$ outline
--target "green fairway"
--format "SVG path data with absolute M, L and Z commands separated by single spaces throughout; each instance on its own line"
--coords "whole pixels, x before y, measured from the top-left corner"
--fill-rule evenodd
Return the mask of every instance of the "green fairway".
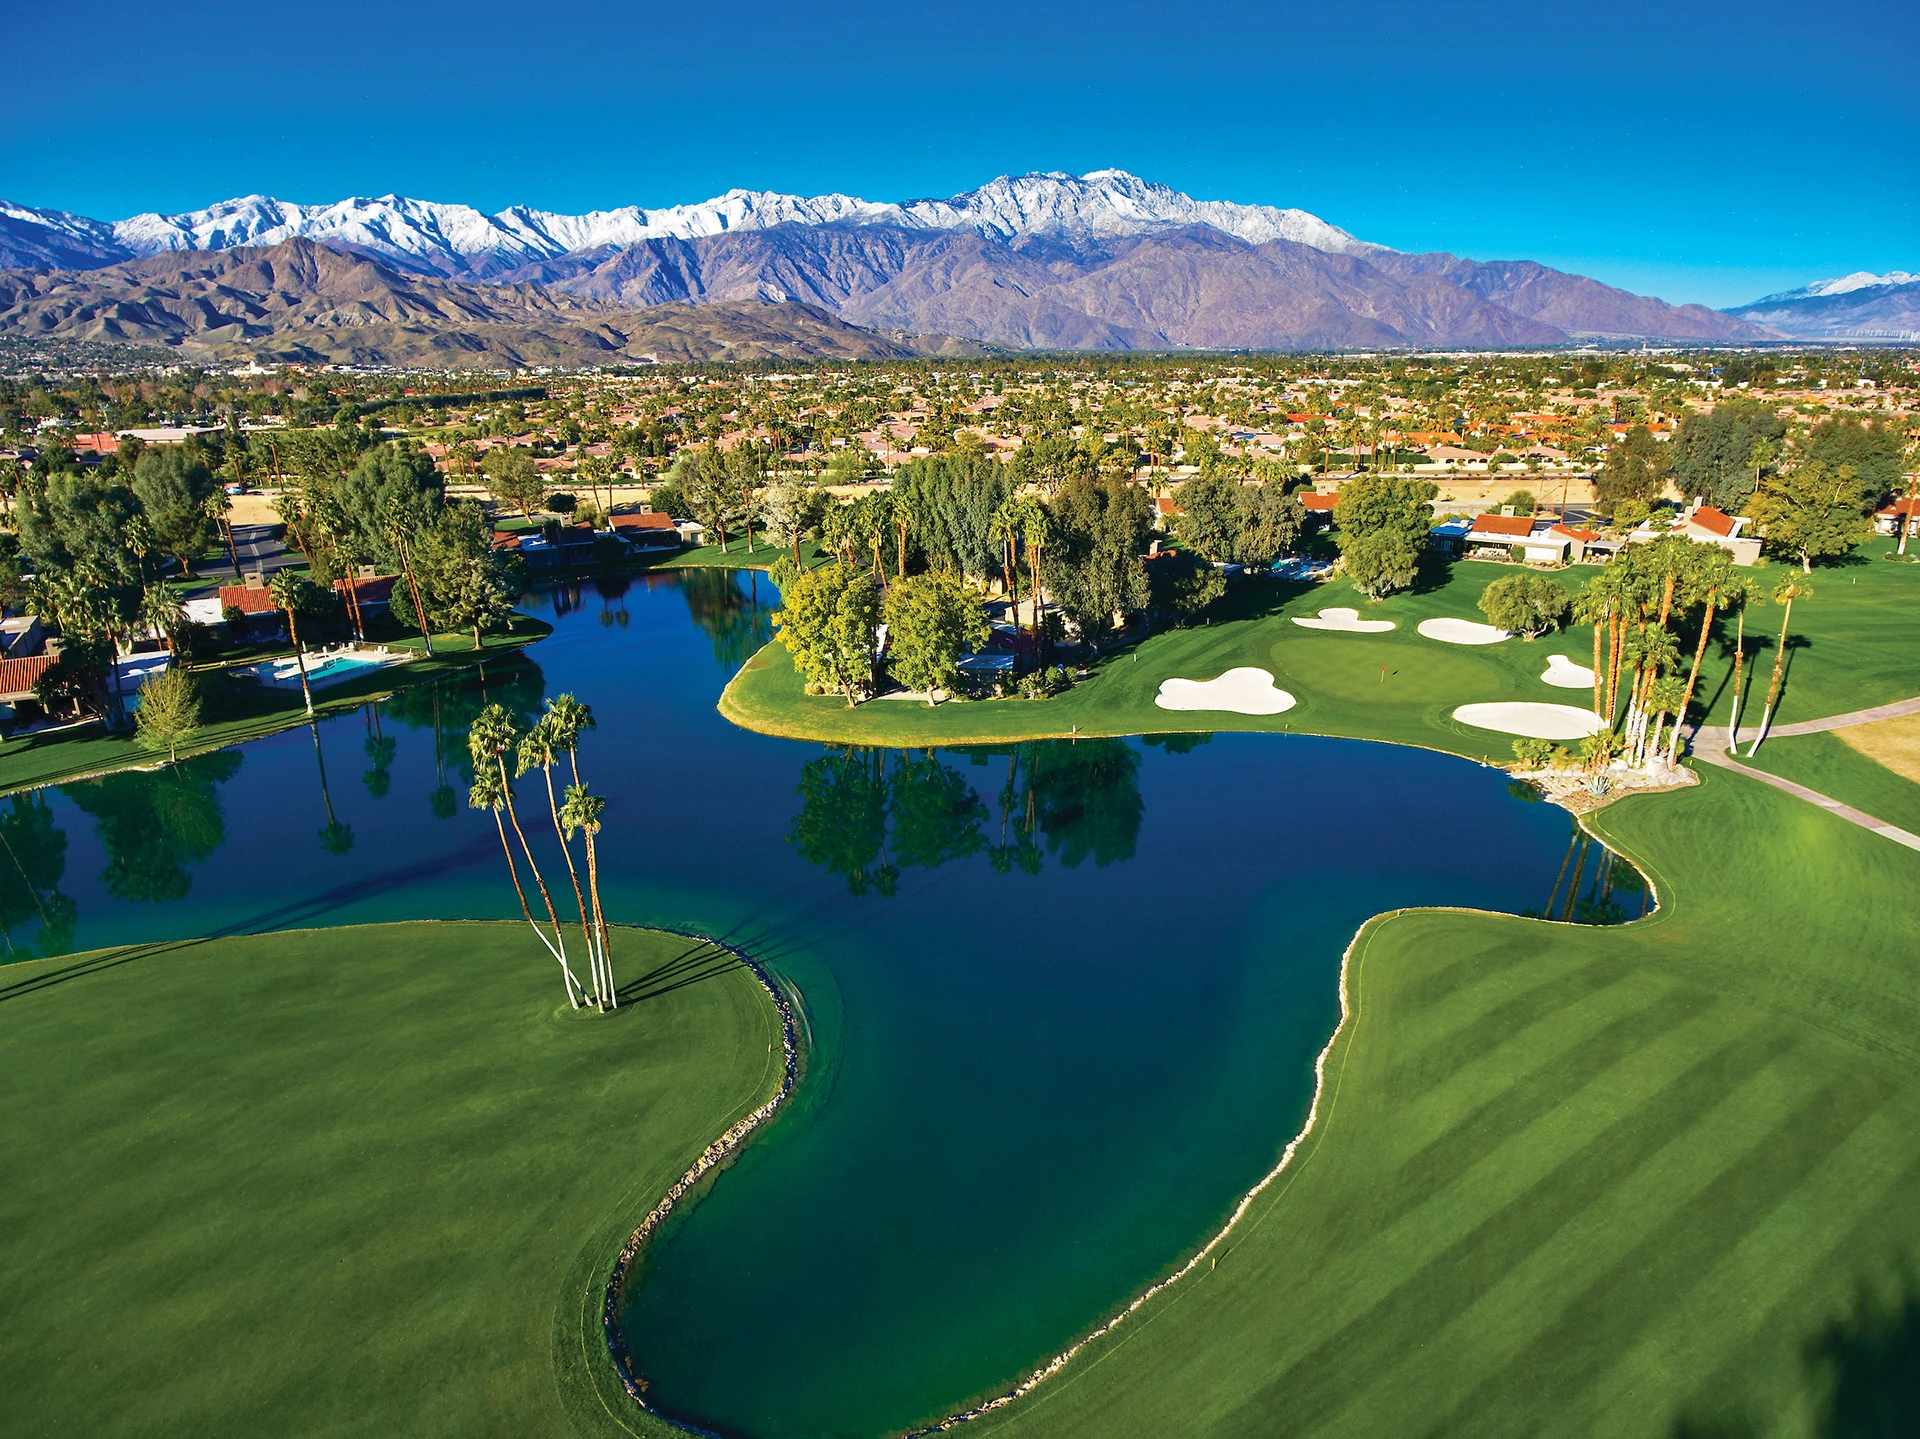
M 1597 828 L 1651 870 L 1666 906 L 1654 919 L 1613 931 L 1473 914 L 1417 910 L 1372 921 L 1355 943 L 1347 985 L 1356 1011 L 1330 1052 L 1319 1122 L 1290 1168 L 1255 1203 L 1219 1252 L 1027 1398 L 982 1421 L 992 1432 L 1041 1436 L 1896 1434 L 1920 1404 L 1908 1369 L 1920 1296 L 1897 1287 L 1920 1245 L 1920 930 L 1907 900 L 1920 880 L 1919 856 L 1757 783 L 1710 772 L 1701 788 L 1606 809 Z M 1873 1405 L 1897 1427 L 1859 1427 Z
M 1419 621 L 1440 615 L 1482 621 L 1477 601 L 1488 584 L 1517 571 L 1509 564 L 1463 561 L 1427 569 L 1417 590 L 1370 604 L 1344 578 L 1313 586 L 1251 581 L 1235 586 L 1211 624 L 1162 632 L 1100 661 L 1088 681 L 1053 699 L 958 702 L 934 707 L 899 699 L 875 700 L 850 711 L 841 697 L 805 695 L 785 648 L 776 642 L 750 661 L 723 696 L 722 711 L 739 724 L 762 732 L 838 742 L 896 745 L 1207 730 L 1268 730 L 1384 739 L 1504 762 L 1512 759 L 1511 737 L 1462 725 L 1450 717 L 1461 703 L 1521 700 L 1591 707 L 1591 692 L 1550 687 L 1539 678 L 1553 652 L 1590 665 L 1593 630 L 1578 626 L 1529 643 L 1516 639 L 1478 648 L 1429 640 L 1415 632 Z M 1910 637 L 1920 626 L 1920 566 L 1865 559 L 1815 573 L 1816 595 L 1793 609 L 1794 648 L 1776 720 L 1788 724 L 1920 694 Z M 1166 678 L 1209 679 L 1236 665 L 1266 668 L 1299 702 L 1287 713 L 1268 717 L 1160 710 L 1153 701 Z M 1770 604 L 1755 605 L 1748 618 L 1744 687 L 1753 723 L 1764 700 L 1780 612 Z M 1718 625 L 1700 678 L 1699 700 L 1724 720 L 1731 696 L 1732 630 Z M 1291 623 L 1329 607 L 1357 608 L 1365 619 L 1393 620 L 1398 628 L 1382 635 L 1317 631 Z M 1595 571 L 1577 567 L 1548 574 L 1573 593 Z M 1770 583 L 1785 572 L 1777 566 L 1754 572 Z
M 1741 762 L 1803 785 L 1883 821 L 1920 834 L 1920 785 L 1893 772 L 1849 745 L 1834 732 L 1823 732 L 1806 735 L 1769 738 L 1751 759 L 1742 751 Z
M 778 1089 L 782 1071 L 779 1019 L 760 984 L 728 955 L 674 935 L 618 931 L 615 962 L 637 999 L 612 1017 L 569 1012 L 552 962 L 518 923 L 396 925 L 169 944 L 0 969 L 0 1084 L 8 1099 L 0 1125 L 8 1181 L 0 1189 L 0 1377 L 8 1432 L 86 1434 L 483 1434 L 664 1433 L 618 1390 L 600 1328 L 600 1306 L 613 1258 L 636 1224 L 709 1142 Z
M 166 754 L 142 747 L 132 729 L 112 734 L 98 721 L 82 727 L 27 735 L 0 743 L 0 794 L 97 775 L 136 766 L 152 766 L 166 761 Z M 353 710 L 370 700 L 488 662 L 512 663 L 521 649 L 551 634 L 551 625 L 530 615 L 515 615 L 513 634 L 491 637 L 483 650 L 473 650 L 470 635 L 436 635 L 436 653 L 314 690 L 314 715 L 320 718 Z M 305 701 L 298 687 L 279 689 L 229 677 L 221 667 L 194 671 L 201 690 L 203 723 L 179 748 L 179 757 L 221 748 L 305 723 Z M 420 649 L 418 638 L 386 642 L 391 649 Z M 245 662 L 293 652 L 289 645 L 278 651 L 263 651 Z

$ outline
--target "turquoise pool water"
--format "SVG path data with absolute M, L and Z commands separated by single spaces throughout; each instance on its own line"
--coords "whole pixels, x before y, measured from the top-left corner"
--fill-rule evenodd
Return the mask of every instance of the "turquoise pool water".
M 517 915 L 491 825 L 465 808 L 464 724 L 489 699 L 531 712 L 543 696 L 569 689 L 596 709 L 581 765 L 610 803 L 601 849 L 607 904 L 616 920 L 697 928 L 753 950 L 801 990 L 815 1043 L 810 1070 L 792 1107 L 668 1227 L 641 1266 L 620 1318 L 653 1395 L 673 1412 L 734 1434 L 873 1435 L 938 1416 L 1023 1374 L 1178 1260 L 1270 1165 L 1306 1111 L 1313 1058 L 1335 1023 L 1337 957 L 1359 922 L 1385 907 L 1432 902 L 1623 919 L 1645 902 L 1638 876 L 1582 843 L 1565 813 L 1509 793 L 1504 773 L 1421 751 L 1311 738 L 1240 735 L 905 753 L 831 749 L 742 733 L 713 709 L 726 677 L 768 636 L 768 581 L 714 570 L 544 591 L 528 601 L 556 630 L 529 655 L 489 662 L 484 677 L 411 689 L 387 703 L 148 775 L 129 774 L 0 801 L 0 925 L 15 955 L 161 937 L 415 917 Z

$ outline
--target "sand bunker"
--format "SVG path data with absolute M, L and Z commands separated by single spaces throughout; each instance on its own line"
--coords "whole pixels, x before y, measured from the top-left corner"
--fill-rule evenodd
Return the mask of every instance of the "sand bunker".
M 1421 622 L 1417 627 L 1418 633 L 1428 638 L 1448 643 L 1464 645 L 1486 645 L 1510 639 L 1509 632 L 1481 623 L 1454 618 L 1433 618 Z
M 1471 726 L 1521 736 L 1560 741 L 1586 738 L 1606 727 L 1606 722 L 1590 710 L 1555 704 L 1527 702 L 1499 702 L 1463 705 L 1453 712 L 1453 718 Z
M 1298 625 L 1316 629 L 1364 633 L 1379 633 L 1394 630 L 1395 622 L 1380 620 L 1360 620 L 1358 610 L 1351 608 L 1326 608 L 1319 611 L 1318 618 L 1294 617 L 1293 622 Z
M 1272 715 L 1290 710 L 1296 703 L 1295 696 L 1275 687 L 1272 673 L 1256 667 L 1240 667 L 1229 670 L 1211 681 L 1196 681 L 1179 678 L 1168 679 L 1161 684 L 1155 702 L 1158 707 L 1170 710 L 1212 710 L 1254 715 Z
M 1595 678 L 1592 670 L 1573 661 L 1570 657 L 1556 654 L 1549 657 L 1547 670 L 1539 676 L 1543 682 L 1551 686 L 1569 689 L 1592 689 Z

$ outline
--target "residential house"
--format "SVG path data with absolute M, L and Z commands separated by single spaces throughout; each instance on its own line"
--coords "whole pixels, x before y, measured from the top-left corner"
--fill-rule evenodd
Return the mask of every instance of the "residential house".
M 1880 535 L 1897 537 L 1901 531 L 1903 519 L 1907 536 L 1920 535 L 1920 497 L 1906 496 L 1897 499 L 1877 512 L 1874 517 L 1875 532 Z
M 654 511 L 615 513 L 609 517 L 610 531 L 633 548 L 644 550 L 671 550 L 680 548 L 682 538 L 671 517 L 665 513 Z
M 1310 529 L 1323 525 L 1331 525 L 1338 498 L 1337 494 L 1303 491 L 1298 494 L 1304 509 L 1305 528 Z
M 1748 516 L 1734 517 L 1713 506 L 1700 505 L 1683 512 L 1666 531 L 1656 530 L 1652 520 L 1643 523 L 1630 534 L 1629 539 L 1637 543 L 1650 542 L 1664 534 L 1682 535 L 1695 542 L 1717 544 L 1728 551 L 1737 565 L 1750 566 L 1758 562 L 1761 552 L 1761 539 L 1744 533 L 1750 522 Z

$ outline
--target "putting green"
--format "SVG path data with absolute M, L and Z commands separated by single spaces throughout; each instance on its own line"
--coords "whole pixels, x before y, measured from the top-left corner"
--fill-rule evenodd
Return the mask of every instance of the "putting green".
M 616 931 L 617 965 L 637 997 L 615 1017 L 569 1012 L 551 964 L 521 924 L 403 924 L 158 945 L 0 969 L 0 1086 L 9 1097 L 0 1126 L 8 1180 L 0 1189 L 0 1384 L 10 1433 L 138 1434 L 671 1432 L 638 1413 L 616 1384 L 600 1330 L 600 1305 L 613 1257 L 639 1220 L 713 1138 L 776 1091 L 783 1067 L 777 1015 L 759 983 L 727 955 L 673 935 Z

